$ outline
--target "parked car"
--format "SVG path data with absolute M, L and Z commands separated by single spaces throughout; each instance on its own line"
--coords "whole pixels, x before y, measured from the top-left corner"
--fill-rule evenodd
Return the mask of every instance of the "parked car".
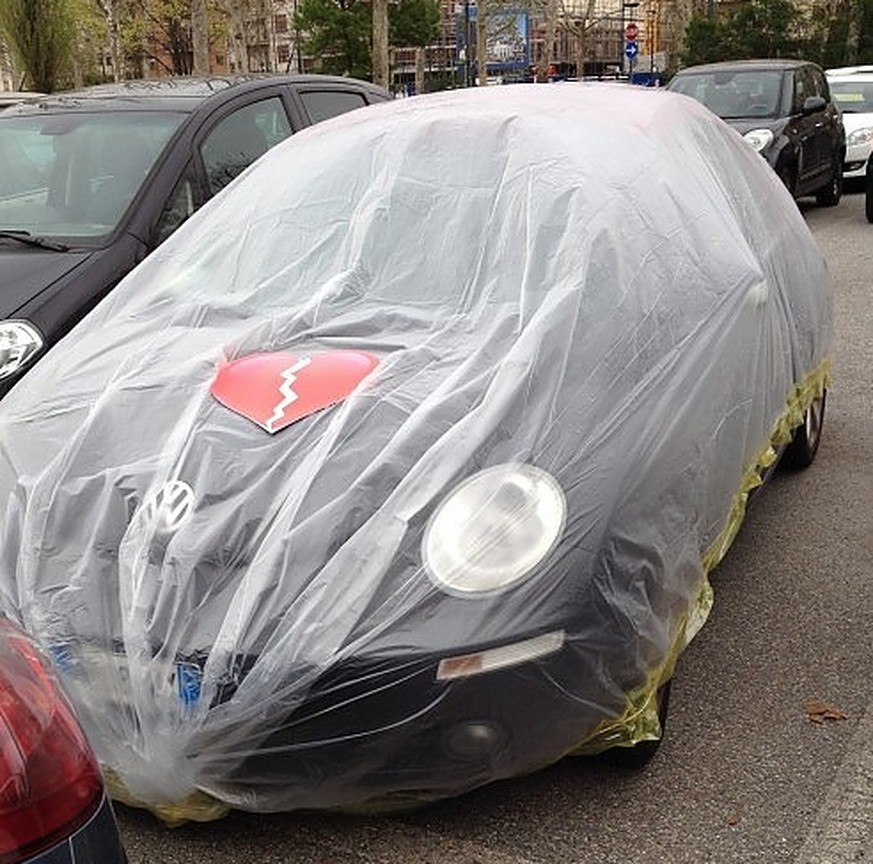
M 814 194 L 820 206 L 835 206 L 841 198 L 843 167 L 846 150 L 846 137 L 839 111 L 832 100 L 827 78 L 819 66 L 807 61 L 770 59 L 726 62 L 687 67 L 676 74 L 668 86 L 670 90 L 695 98 L 734 128 L 766 159 L 795 198 Z
M 666 716 L 666 694 L 678 657 L 707 616 L 712 600 L 707 577 L 740 527 L 747 498 L 781 453 L 799 467 L 813 461 L 821 438 L 831 326 L 830 282 L 826 266 L 797 207 L 764 161 L 709 110 L 673 93 L 623 85 L 567 83 L 560 86 L 475 88 L 402 100 L 321 123 L 278 146 L 143 262 L 6 396 L 0 418 L 0 602 L 50 645 L 120 795 L 177 819 L 203 815 L 203 805 L 268 811 L 419 803 L 543 766 L 570 752 L 617 751 L 638 762 L 652 756 Z
M 833 97 L 841 111 L 846 134 L 846 154 L 844 168 L 844 180 L 864 179 L 867 160 L 873 148 L 873 66 L 859 66 L 827 70 L 828 83 Z
M 0 90 L 0 112 L 10 106 L 43 98 L 45 94 L 33 91 L 8 91 Z
M 0 397 L 6 392 L 45 349 L 58 340 L 130 270 L 196 210 L 272 146 L 298 130 L 331 116 L 391 98 L 386 90 L 354 79 L 313 75 L 188 78 L 128 82 L 55 95 L 29 105 L 9 108 L 0 117 L 0 294 Z
M 3 792 L 0 814 L 0 860 L 7 864 L 122 864 L 126 861 L 112 808 L 105 793 L 101 771 L 72 707 L 59 684 L 51 663 L 35 641 L 8 619 L 0 615 L 0 788 Z

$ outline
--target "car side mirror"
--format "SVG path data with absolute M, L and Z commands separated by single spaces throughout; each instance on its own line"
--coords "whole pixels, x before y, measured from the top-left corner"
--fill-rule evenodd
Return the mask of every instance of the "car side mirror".
M 809 115 L 824 110 L 828 102 L 821 96 L 810 96 L 805 99 L 802 108 L 803 115 Z

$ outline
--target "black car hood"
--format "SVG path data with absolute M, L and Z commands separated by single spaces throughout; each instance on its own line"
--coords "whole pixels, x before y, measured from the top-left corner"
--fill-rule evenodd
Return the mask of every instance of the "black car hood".
M 93 250 L 53 251 L 20 245 L 17 241 L 0 238 L 0 317 L 5 318 L 15 317 L 21 308 L 47 288 L 79 266 L 94 254 Z

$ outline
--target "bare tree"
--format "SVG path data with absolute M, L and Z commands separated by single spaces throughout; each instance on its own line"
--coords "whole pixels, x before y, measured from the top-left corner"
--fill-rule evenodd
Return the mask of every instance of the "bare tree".
M 538 76 L 540 79 L 548 77 L 550 69 L 555 62 L 556 57 L 555 52 L 555 40 L 558 27 L 559 0 L 547 0 L 545 7 L 546 18 L 545 19 L 545 38 L 544 42 L 545 64 L 545 70 L 540 69 Z
M 249 11 L 249 5 L 248 0 L 216 0 L 218 8 L 229 19 L 232 54 L 237 71 L 244 72 L 250 71 L 247 31 L 246 23 Z
M 107 24 L 109 46 L 112 65 L 113 80 L 117 82 L 125 78 L 119 21 L 119 0 L 96 0 L 97 5 L 105 17 Z
M 577 7 L 567 9 L 562 1 L 562 7 L 560 11 L 560 26 L 573 37 L 573 51 L 577 77 L 582 77 L 587 54 L 586 47 L 587 33 L 600 23 L 602 19 L 594 19 L 594 12 L 596 0 L 587 0 L 585 11 L 580 15 Z

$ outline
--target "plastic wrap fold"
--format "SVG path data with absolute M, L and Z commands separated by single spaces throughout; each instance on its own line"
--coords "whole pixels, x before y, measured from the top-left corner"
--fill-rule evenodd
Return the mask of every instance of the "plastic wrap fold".
M 729 128 L 684 96 L 623 86 L 565 85 L 492 88 L 410 99 L 349 114 L 296 135 L 266 155 L 162 245 L 14 388 L 0 409 L 0 605 L 50 650 L 119 796 L 173 819 L 214 817 L 227 806 L 261 811 L 405 804 L 435 799 L 542 766 L 576 749 L 592 752 L 658 735 L 653 696 L 712 604 L 707 576 L 740 527 L 747 497 L 825 383 L 831 322 L 830 277 L 800 214 L 764 161 Z

